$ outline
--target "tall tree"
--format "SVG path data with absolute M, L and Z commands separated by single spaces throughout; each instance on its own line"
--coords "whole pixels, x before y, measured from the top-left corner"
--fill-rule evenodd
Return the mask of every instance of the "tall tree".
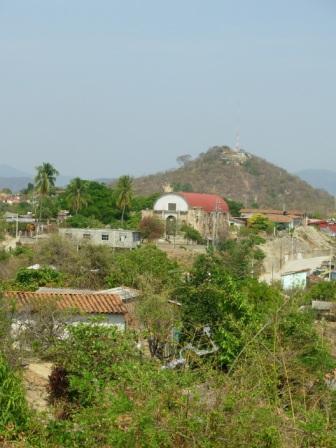
M 35 179 L 35 190 L 39 196 L 40 204 L 40 212 L 39 221 L 41 221 L 43 204 L 43 201 L 45 197 L 49 196 L 52 190 L 55 186 L 56 179 L 59 174 L 56 168 L 52 164 L 45 162 L 36 168 L 37 172 Z
M 70 206 L 75 212 L 76 216 L 80 210 L 87 205 L 88 201 L 88 194 L 87 183 L 83 180 L 76 176 L 70 183 L 67 188 L 66 194 L 67 196 L 67 200 Z
M 119 177 L 119 179 L 117 185 L 118 196 L 117 201 L 117 206 L 122 212 L 121 219 L 122 224 L 124 220 L 124 218 L 125 210 L 131 206 L 131 204 L 133 196 L 133 180 L 130 176 L 126 175 Z

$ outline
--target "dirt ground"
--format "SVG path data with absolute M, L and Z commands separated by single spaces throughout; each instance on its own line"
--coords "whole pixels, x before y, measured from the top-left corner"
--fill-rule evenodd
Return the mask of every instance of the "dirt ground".
M 51 363 L 35 362 L 27 365 L 24 371 L 23 380 L 26 392 L 26 397 L 29 405 L 34 409 L 41 412 L 44 412 L 49 410 L 47 385 L 48 387 L 48 378 L 51 372 L 52 367 Z

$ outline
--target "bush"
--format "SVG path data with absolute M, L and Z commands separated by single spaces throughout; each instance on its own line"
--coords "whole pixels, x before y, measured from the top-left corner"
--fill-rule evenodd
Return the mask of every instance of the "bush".
M 328 281 L 321 281 L 310 288 L 307 293 L 306 296 L 310 301 L 312 300 L 331 301 L 336 301 L 336 282 L 334 281 L 326 282 Z
M 188 240 L 196 242 L 198 244 L 203 244 L 204 242 L 204 240 L 201 234 L 196 229 L 189 225 L 185 224 L 181 227 L 181 231 L 184 232 L 184 238 Z
M 0 435 L 8 433 L 11 435 L 18 433 L 27 428 L 28 422 L 28 410 L 20 380 L 18 378 L 11 369 L 0 352 Z
M 107 281 L 108 285 L 112 287 L 123 285 L 137 288 L 141 287 L 143 278 L 149 277 L 154 278 L 162 285 L 171 286 L 176 285 L 180 278 L 180 271 L 176 262 L 169 259 L 166 253 L 162 251 L 153 245 L 144 245 L 134 250 L 125 252 L 120 252 L 115 254 Z
M 15 280 L 15 284 L 19 286 L 22 289 L 36 290 L 40 287 L 45 286 L 60 286 L 62 283 L 62 277 L 61 273 L 52 268 L 48 267 L 43 267 L 38 269 L 30 269 L 22 268 L 17 272 Z
M 144 217 L 141 221 L 139 225 L 139 229 L 142 237 L 145 240 L 152 241 L 157 239 L 161 237 L 164 233 L 164 225 L 162 221 L 157 217 L 153 216 L 153 217 L 149 216 L 148 217 Z

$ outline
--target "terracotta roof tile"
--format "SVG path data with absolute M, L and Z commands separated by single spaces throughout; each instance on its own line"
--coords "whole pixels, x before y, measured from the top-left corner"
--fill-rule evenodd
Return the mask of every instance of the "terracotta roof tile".
M 82 294 L 66 293 L 64 294 L 45 292 L 15 291 L 8 291 L 4 293 L 4 298 L 13 299 L 17 301 L 20 307 L 34 306 L 34 303 L 46 300 L 55 299 L 59 308 L 64 310 L 73 308 L 85 313 L 119 314 L 127 314 L 127 309 L 118 295 L 110 294 Z
M 228 204 L 226 202 L 222 197 L 216 194 L 195 193 L 191 192 L 178 192 L 177 194 L 183 197 L 186 201 L 190 207 L 201 208 L 207 212 L 212 212 L 216 211 L 223 212 L 228 212 L 229 210 Z

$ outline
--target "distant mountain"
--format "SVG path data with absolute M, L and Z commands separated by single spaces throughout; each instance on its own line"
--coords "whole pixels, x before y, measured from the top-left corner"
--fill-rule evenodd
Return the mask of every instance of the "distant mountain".
M 23 189 L 27 186 L 29 182 L 32 182 L 32 178 L 28 177 L 0 177 L 0 189 L 7 188 L 8 188 L 14 193 L 16 193 Z
M 29 182 L 33 182 L 33 175 L 21 171 L 15 168 L 5 164 L 0 164 L 0 189 L 7 188 L 11 189 L 15 193 L 25 188 Z M 60 187 L 66 186 L 73 177 L 68 176 L 60 175 L 57 178 L 56 185 Z
M 30 174 L 23 172 L 15 168 L 5 164 L 0 164 L 0 177 L 11 178 L 18 178 L 22 177 L 26 178 L 31 176 Z
M 315 187 L 323 189 L 336 196 L 336 172 L 334 171 L 323 169 L 309 169 L 303 170 L 298 172 L 297 175 L 301 178 Z
M 283 209 L 298 209 L 312 213 L 316 212 L 323 213 L 333 210 L 334 200 L 332 196 L 326 192 L 313 187 L 295 175 L 290 174 L 285 170 L 251 154 L 242 151 L 238 152 L 224 146 L 216 146 L 201 154 L 194 161 L 187 157 L 182 161 L 183 165 L 179 168 L 147 176 L 139 177 L 134 180 L 134 185 L 137 193 L 146 194 L 163 191 L 163 185 L 168 183 L 176 186 L 177 189 L 191 189 L 196 192 L 218 193 L 227 198 L 241 202 L 245 205 Z

